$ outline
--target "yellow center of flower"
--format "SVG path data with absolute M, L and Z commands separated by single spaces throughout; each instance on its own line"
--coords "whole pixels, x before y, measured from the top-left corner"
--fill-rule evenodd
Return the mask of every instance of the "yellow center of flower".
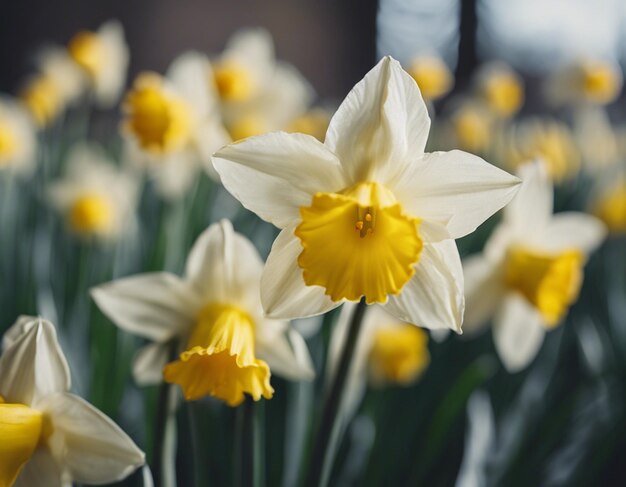
M 523 88 L 520 82 L 516 77 L 509 73 L 499 73 L 488 78 L 485 82 L 483 88 L 483 95 L 488 106 L 493 112 L 502 117 L 507 118 L 518 112 L 524 100 L 524 93 Z
M 224 100 L 230 102 L 244 102 L 251 98 L 254 92 L 255 88 L 253 80 L 249 72 L 244 66 L 232 61 L 226 61 L 215 65 L 214 70 L 215 81 L 220 97 Z
M 300 239 L 303 249 L 298 259 L 298 264 L 303 270 L 304 281 L 308 286 L 317 285 L 324 287 L 326 293 L 335 301 L 345 299 L 357 302 L 363 295 L 368 303 L 386 302 L 388 295 L 398 294 L 414 274 L 414 266 L 418 261 L 422 247 L 422 241 L 418 233 L 419 220 L 405 215 L 391 192 L 377 183 L 362 183 L 338 193 L 318 193 L 314 195 L 311 206 L 300 208 L 302 221 L 295 230 L 295 235 Z
M 158 75 L 151 73 L 144 73 L 138 77 L 132 90 L 127 94 L 124 107 L 127 115 L 125 126 L 136 139 L 142 148 L 150 152 L 158 154 L 170 153 L 184 146 L 189 141 L 191 130 L 191 111 L 186 102 L 179 97 L 165 89 L 162 78 Z
M 287 130 L 288 132 L 297 133 L 302 133 L 313 136 L 322 142 L 324 141 L 329 122 L 329 116 L 324 110 L 312 110 L 295 119 L 288 125 Z
M 408 71 L 417 83 L 424 98 L 428 100 L 435 100 L 443 96 L 452 88 L 453 78 L 450 71 L 444 62 L 436 58 L 423 58 L 415 61 L 410 67 Z
M 233 140 L 236 141 L 249 137 L 262 134 L 268 131 L 265 123 L 262 117 L 254 114 L 250 114 L 239 117 L 235 122 L 229 124 L 228 127 L 229 132 Z
M 403 385 L 409 385 L 419 378 L 430 362 L 430 355 L 427 347 L 428 341 L 428 336 L 426 332 L 414 325 L 404 323 L 379 328 L 375 333 L 372 347 L 369 355 L 370 371 L 372 379 L 375 383 L 393 383 Z
M 31 457 L 37 446 L 42 435 L 43 421 L 42 413 L 20 404 L 7 404 L 0 396 L 0 487 L 10 487 L 15 481 L 22 468 Z
M 234 306 L 219 304 L 210 304 L 199 313 L 198 320 L 189 340 L 187 350 L 182 353 L 178 360 L 167 365 L 164 370 L 164 377 L 167 382 L 179 384 L 187 400 L 194 400 L 209 395 L 219 398 L 231 406 L 238 406 L 244 399 L 244 394 L 249 394 L 256 401 L 263 397 L 271 400 L 274 391 L 270 384 L 270 370 L 266 362 L 255 358 L 255 326 L 251 317 L 244 311 Z
M 75 35 L 70 41 L 68 47 L 68 51 L 73 60 L 93 78 L 97 77 L 99 73 L 105 66 L 105 50 L 103 45 L 97 34 L 87 31 L 82 31 Z
M 113 211 L 110 200 L 98 194 L 87 194 L 76 199 L 69 211 L 68 218 L 69 224 L 72 230 L 80 234 L 84 234 L 105 233 L 111 226 L 113 222 Z
M 551 328 L 559 324 L 569 307 L 577 298 L 582 281 L 583 256 L 579 250 L 569 250 L 553 255 L 540 253 L 521 247 L 514 247 L 509 250 L 506 266 L 505 280 L 508 287 L 522 294 L 541 314 L 547 326 Z
M 480 152 L 486 150 L 489 144 L 491 137 L 491 127 L 490 122 L 487 116 L 479 110 L 471 107 L 461 107 L 452 117 L 452 125 L 460 148 L 473 152 Z
M 591 64 L 583 66 L 582 74 L 582 87 L 583 95 L 591 101 L 602 104 L 610 103 L 618 96 L 620 87 L 619 79 L 609 66 L 602 64 Z
M 606 192 L 596 203 L 593 213 L 606 224 L 610 232 L 615 233 L 626 233 L 626 182 Z
M 0 118 L 0 166 L 6 163 L 15 153 L 18 148 L 18 143 L 16 135 L 10 123 Z
M 58 86 L 52 79 L 43 75 L 40 75 L 31 80 L 20 93 L 20 99 L 24 105 L 31 114 L 34 120 L 39 127 L 43 127 L 52 121 L 60 112 L 62 105 L 62 101 Z

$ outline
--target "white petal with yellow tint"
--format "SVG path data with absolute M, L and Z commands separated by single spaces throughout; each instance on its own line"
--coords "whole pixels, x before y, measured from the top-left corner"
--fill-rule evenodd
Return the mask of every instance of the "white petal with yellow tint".
M 570 248 L 578 249 L 585 253 L 589 254 L 593 251 L 600 245 L 607 235 L 607 231 L 606 227 L 598 218 L 578 212 L 565 212 L 554 215 L 541 234 L 536 236 L 531 242 L 535 244 L 546 251 L 560 251 Z
M 503 210 L 503 217 L 506 222 L 514 227 L 515 231 L 522 236 L 543 229 L 552 217 L 553 207 L 553 184 L 549 176 L 545 165 L 542 160 L 536 160 L 522 165 L 517 172 L 522 181 L 516 196 Z
M 494 344 L 499 356 L 507 370 L 511 373 L 519 371 L 526 367 L 536 356 L 543 342 L 545 331 L 541 314 L 518 293 L 509 293 L 505 298 L 494 319 Z
M 283 228 L 299 220 L 299 207 L 311 205 L 312 196 L 319 191 L 339 191 L 347 186 L 338 160 L 323 144 L 313 137 L 302 134 L 289 134 L 280 132 L 253 137 L 223 148 L 214 155 L 213 163 L 225 187 L 247 208 L 278 227 Z
M 296 317 L 303 317 L 312 316 L 324 313 L 340 305 L 342 302 L 334 302 L 324 293 L 324 289 L 319 286 L 306 286 L 303 277 L 303 272 L 297 263 L 298 257 L 303 250 L 299 240 L 293 233 L 293 228 L 285 228 L 279 235 L 274 242 L 261 279 L 261 298 L 265 312 L 269 317 L 289 319 Z
M 104 314 L 124 330 L 152 340 L 162 342 L 187 329 L 191 326 L 197 310 L 200 305 L 192 288 L 175 275 L 163 272 L 136 275 L 107 283 L 91 289 L 91 296 Z
M 58 393 L 47 396 L 42 404 L 42 409 L 50 418 L 53 432 L 46 442 L 57 462 L 61 464 L 75 482 L 91 484 L 113 483 L 126 477 L 145 462 L 145 455 L 123 431 L 109 418 L 81 398 L 68 393 Z
M 423 154 L 430 127 L 430 121 L 427 109 L 416 83 L 410 75 L 403 70 L 397 61 L 387 56 L 382 59 L 350 92 L 330 121 L 325 143 L 340 159 L 350 183 L 373 181 L 383 183 L 395 177 L 403 171 L 406 162 Z
M 163 368 L 167 363 L 169 359 L 169 345 L 157 342 L 146 345 L 138 350 L 134 358 L 132 371 L 134 379 L 139 386 L 143 386 L 159 384 L 163 381 Z
M 212 225 L 199 236 L 189 254 L 186 265 L 185 279 L 197 289 L 204 302 L 231 302 L 251 310 L 260 307 L 260 300 L 258 288 L 256 283 L 260 282 L 263 266 L 263 262 L 253 244 L 246 238 L 234 231 L 230 221 L 223 219 L 218 223 Z
M 391 295 L 384 309 L 402 321 L 431 329 L 451 329 L 461 334 L 464 307 L 463 284 L 463 275 L 460 258 L 455 242 L 451 240 L 445 240 L 440 242 L 424 245 L 420 259 L 415 266 L 415 275 L 405 286 L 399 295 Z
M 481 255 L 473 255 L 463 261 L 465 296 L 465 310 L 463 324 L 463 331 L 467 334 L 472 334 L 482 331 L 488 323 L 490 318 L 494 315 L 505 293 L 505 287 L 503 271 L 501 263 L 492 261 Z
M 26 324 L 22 335 L 6 349 L 0 358 L 0 394 L 7 402 L 30 405 L 37 402 L 41 398 L 49 394 L 69 390 L 71 384 L 69 370 L 66 360 L 57 342 L 55 329 L 50 322 L 37 318 L 33 318 L 32 324 Z
M 433 222 L 446 227 L 450 238 L 460 238 L 473 231 L 488 218 L 509 202 L 516 195 L 519 179 L 486 162 L 477 156 L 462 151 L 454 150 L 449 152 L 436 152 L 427 154 L 406 166 L 405 171 L 390 183 L 389 187 L 407 212 L 427 222 Z
M 234 33 L 229 40 L 223 53 L 220 60 L 221 62 L 234 63 L 250 71 L 250 74 L 257 85 L 264 85 L 270 78 L 274 68 L 275 62 L 274 46 L 271 34 L 266 30 L 262 28 L 255 28 L 253 29 L 242 29 Z

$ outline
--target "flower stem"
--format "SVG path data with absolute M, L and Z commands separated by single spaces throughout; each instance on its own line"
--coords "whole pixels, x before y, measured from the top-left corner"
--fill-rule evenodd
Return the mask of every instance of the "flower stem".
M 309 487 L 325 487 L 329 479 L 334 455 L 328 454 L 338 449 L 330 447 L 330 442 L 336 434 L 337 419 L 347 379 L 366 308 L 365 298 L 362 298 L 355 309 L 350 324 L 346 341 L 340 359 L 338 369 L 325 403 L 317 436 L 313 447 L 311 459 L 305 484 Z
M 258 427 L 254 402 L 251 398 L 247 397 L 243 404 L 239 407 L 237 422 L 237 428 L 239 433 L 237 453 L 239 465 L 235 472 L 236 484 L 240 487 L 262 487 L 261 474 L 261 466 L 259 460 L 259 450 L 260 446 L 258 442 L 259 437 L 258 432 Z

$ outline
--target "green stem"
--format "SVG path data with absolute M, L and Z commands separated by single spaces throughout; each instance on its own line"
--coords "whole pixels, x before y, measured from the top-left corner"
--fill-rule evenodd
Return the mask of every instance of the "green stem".
M 237 421 L 238 437 L 239 442 L 236 460 L 239 464 L 235 474 L 236 484 L 240 487 L 261 487 L 260 465 L 258 461 L 259 449 L 260 445 L 257 444 L 258 436 L 254 401 L 250 398 L 246 399 L 239 409 Z
M 351 321 L 347 338 L 342 353 L 337 371 L 325 404 L 319 429 L 313 448 L 305 485 L 309 487 L 325 487 L 329 479 L 333 459 L 329 452 L 338 450 L 329 445 L 335 434 L 337 419 L 347 379 L 366 308 L 365 298 L 362 298 L 355 309 Z

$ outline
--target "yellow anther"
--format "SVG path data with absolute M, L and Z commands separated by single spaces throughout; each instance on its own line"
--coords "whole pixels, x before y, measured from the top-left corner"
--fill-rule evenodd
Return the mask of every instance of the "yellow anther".
M 369 213 L 368 212 L 365 216 L 365 221 L 370 222 L 372 221 L 372 215 Z
M 363 221 L 357 221 L 356 225 L 355 226 L 356 230 L 361 231 L 363 229 L 364 223 Z

